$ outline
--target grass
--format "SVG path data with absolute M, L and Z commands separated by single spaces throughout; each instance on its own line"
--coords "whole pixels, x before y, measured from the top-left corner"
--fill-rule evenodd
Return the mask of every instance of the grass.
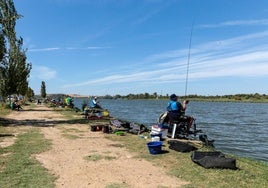
M 4 148 L 0 148 L 0 154 L 1 158 L 0 162 L 0 187 L 10 188 L 15 187 L 29 187 L 31 184 L 31 187 L 55 187 L 54 182 L 56 178 L 52 175 L 43 167 L 41 165 L 32 155 L 40 153 L 50 148 L 51 144 L 48 140 L 44 139 L 43 135 L 39 131 L 39 129 L 35 128 L 33 129 L 29 129 L 26 133 L 18 135 L 18 136 L 14 144 L 8 147 Z
M 1 111 L 0 115 L 3 116 L 5 116 L 11 113 L 12 111 L 10 108 L 9 102 L 4 102 L 6 103 L 0 102 L 0 113 Z M 26 103 L 22 105 L 22 109 L 24 106 L 28 106 L 26 107 L 30 110 L 32 109 L 37 105 L 33 103 Z
M 12 112 L 12 111 L 7 103 L 0 103 L 0 108 L 1 116 L 5 116 Z
M 68 139 L 69 139 L 73 140 L 82 138 L 84 135 L 83 136 L 84 131 L 82 131 L 76 128 L 69 128 L 63 127 L 59 127 L 60 131 L 61 129 L 62 135 L 62 136 Z M 79 135 L 75 134 L 77 133 L 81 133 Z
M 70 134 L 62 134 L 62 136 L 68 139 L 73 140 L 81 138 L 81 137 L 76 135 Z
M 149 140 L 142 139 L 135 135 L 131 135 L 127 134 L 127 136 L 107 135 L 106 134 L 106 138 L 115 141 L 123 143 L 126 148 L 131 152 L 135 153 L 137 158 L 142 158 L 147 160 L 151 162 L 156 166 L 160 166 L 168 170 L 168 174 L 182 179 L 190 182 L 191 183 L 183 187 L 189 188 L 198 187 L 223 187 L 221 188 L 238 187 L 249 188 L 254 187 L 259 188 L 263 188 L 267 187 L 268 183 L 268 166 L 265 162 L 260 162 L 249 159 L 235 157 L 238 169 L 239 170 L 221 169 L 206 169 L 192 162 L 190 157 L 192 153 L 185 153 L 177 152 L 168 148 L 168 143 L 164 141 L 162 149 L 166 151 L 164 154 L 156 155 L 150 155 L 146 144 Z M 205 150 L 209 150 L 209 148 L 201 148 L 200 151 Z

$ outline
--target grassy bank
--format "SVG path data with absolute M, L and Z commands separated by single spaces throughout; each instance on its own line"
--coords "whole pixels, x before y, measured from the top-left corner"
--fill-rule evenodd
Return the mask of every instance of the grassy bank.
M 159 155 L 153 155 L 149 154 L 146 144 L 149 140 L 142 139 L 136 135 L 128 134 L 125 136 L 118 136 L 114 134 L 109 134 L 105 135 L 106 140 L 107 139 L 118 142 L 116 145 L 119 147 L 124 147 L 128 150 L 133 153 L 136 158 L 141 158 L 147 160 L 151 162 L 156 166 L 166 169 L 168 174 L 188 181 L 191 183 L 183 187 L 189 188 L 192 187 L 227 187 L 225 188 L 234 187 L 242 187 L 249 188 L 254 187 L 263 188 L 267 187 L 268 183 L 268 164 L 263 162 L 253 160 L 234 156 L 226 156 L 235 158 L 238 169 L 237 170 L 221 169 L 206 169 L 192 162 L 190 157 L 192 153 L 182 153 L 169 149 L 167 141 L 164 141 L 163 151 L 167 151 L 163 154 Z M 64 111 L 62 113 L 66 115 L 66 117 L 72 118 L 72 112 Z M 201 151 L 208 151 L 213 149 L 204 147 L 199 149 Z M 89 124 L 95 124 L 95 121 L 89 121 Z
M 164 145 L 162 149 L 166 151 L 164 154 L 156 155 L 150 155 L 147 148 L 146 143 L 149 141 L 140 138 L 134 135 L 121 136 L 111 135 L 107 135 L 106 138 L 114 141 L 118 141 L 122 143 L 129 151 L 135 153 L 137 158 L 142 158 L 152 162 L 154 165 L 162 167 L 168 170 L 168 174 L 181 178 L 190 182 L 190 184 L 184 187 L 227 187 L 225 188 L 234 187 L 249 187 L 247 188 L 256 187 L 261 188 L 267 187 L 268 183 L 268 165 L 262 162 L 255 161 L 248 159 L 235 157 L 236 159 L 238 170 L 220 169 L 206 169 L 192 162 L 190 157 L 192 153 L 185 153 L 177 152 L 168 148 L 168 143 L 164 140 Z M 210 148 L 202 148 L 200 150 L 207 150 Z
M 132 152 L 134 157 L 148 160 L 156 166 L 164 168 L 168 174 L 189 181 L 190 183 L 184 187 L 188 188 L 193 187 L 244 187 L 249 188 L 254 187 L 258 188 L 267 187 L 268 183 L 268 164 L 244 158 L 236 157 L 238 170 L 206 169 L 192 162 L 190 157 L 192 153 L 181 153 L 169 149 L 166 141 L 165 140 L 163 148 L 166 152 L 160 155 L 150 155 L 146 144 L 149 140 L 143 139 L 136 135 L 127 134 L 126 136 L 118 136 L 114 134 L 106 134 L 104 138 L 117 142 L 113 145 L 120 147 L 123 147 Z M 56 178 L 47 171 L 38 161 L 34 159 L 33 155 L 50 149 L 51 145 L 50 141 L 45 139 L 38 128 L 8 127 L 0 124 L 0 133 L 8 135 L 16 134 L 17 139 L 16 139 L 14 144 L 3 148 L 0 147 L 0 187 L 29 187 L 30 184 L 33 187 L 55 187 L 54 182 Z M 90 124 L 96 124 L 96 121 L 89 121 L 81 118 L 81 115 L 71 110 L 55 108 L 55 113 L 61 113 L 66 119 L 66 123 L 71 125 L 74 123 L 85 124 L 86 127 Z M 73 129 L 70 127 L 70 129 L 66 129 L 62 132 L 64 136 L 70 139 L 80 139 L 77 137 L 71 137 Z M 199 150 L 209 150 L 209 148 L 202 148 Z M 0 114 L 2 118 L 4 115 L 1 110 Z M 0 137 L 0 142 L 2 141 L 4 137 Z M 102 156 L 94 156 L 97 158 L 104 157 Z M 5 114 L 10 113 L 8 110 Z

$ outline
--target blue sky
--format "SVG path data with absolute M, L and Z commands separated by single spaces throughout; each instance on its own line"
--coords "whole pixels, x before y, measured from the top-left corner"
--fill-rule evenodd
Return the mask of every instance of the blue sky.
M 268 0 L 262 0 L 203 0 L 48 0 L 14 0 L 17 12 L 23 16 L 16 24 L 17 36 L 21 36 L 24 40 L 24 49 L 27 49 L 27 61 L 31 62 L 33 66 L 29 80 L 30 87 L 38 94 L 40 94 L 41 82 L 45 80 L 47 93 L 59 93 L 87 95 L 126 94 L 133 93 L 156 93 L 164 95 L 174 93 L 181 95 L 187 94 L 210 95 L 220 95 L 244 93 L 253 93 L 268 94 Z M 190 54 L 187 80 L 188 55 Z M 189 47 L 191 37 L 191 49 Z M 188 84 L 186 89 L 186 79 Z

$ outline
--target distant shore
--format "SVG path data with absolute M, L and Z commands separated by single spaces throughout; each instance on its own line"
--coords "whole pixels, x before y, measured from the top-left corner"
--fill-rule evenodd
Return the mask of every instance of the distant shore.
M 192 101 L 215 102 L 236 102 L 257 103 L 268 103 L 268 95 L 255 93 L 256 94 L 241 94 L 229 95 L 225 95 L 219 96 L 221 95 L 211 96 L 207 96 L 197 95 L 177 96 L 182 100 L 186 99 Z M 137 99 L 150 100 L 169 100 L 169 95 L 158 95 L 157 93 L 151 94 L 146 93 L 144 94 L 137 94 L 119 95 L 115 95 L 113 96 L 109 95 L 101 96 L 97 96 L 101 99 L 110 99 L 133 100 Z M 71 94 L 70 94 L 48 94 L 47 97 L 58 100 L 59 99 L 63 99 L 67 96 L 70 96 L 75 99 L 75 98 L 84 99 L 88 99 L 94 96 L 89 95 Z M 35 98 L 42 98 L 38 95 L 36 95 Z

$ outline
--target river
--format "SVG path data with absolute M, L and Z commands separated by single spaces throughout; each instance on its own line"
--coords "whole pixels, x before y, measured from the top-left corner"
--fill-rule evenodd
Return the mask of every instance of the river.
M 186 114 L 193 116 L 196 120 L 197 128 L 203 130 L 210 138 L 215 140 L 214 144 L 216 149 L 225 153 L 226 153 L 258 160 L 268 162 L 268 135 L 267 137 L 268 129 L 268 103 L 244 103 L 222 102 L 201 102 L 193 101 L 188 104 Z M 103 108 L 108 109 L 111 116 L 132 122 L 141 123 L 150 126 L 157 123 L 157 119 L 162 112 L 164 112 L 168 101 L 166 100 L 112 100 L 102 99 L 100 102 Z M 86 99 L 74 99 L 75 106 L 81 109 L 82 102 Z

